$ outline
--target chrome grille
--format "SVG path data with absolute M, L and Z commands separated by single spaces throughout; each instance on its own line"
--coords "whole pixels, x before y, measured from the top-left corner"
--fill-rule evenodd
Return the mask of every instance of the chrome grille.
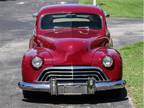
M 55 80 L 60 81 L 63 82 L 61 81 L 67 82 L 65 81 L 74 82 L 79 82 L 86 81 L 90 78 L 94 78 L 96 82 L 105 81 L 109 81 L 108 77 L 105 74 L 100 68 L 98 68 L 90 66 L 59 66 L 55 67 L 50 67 L 46 69 L 42 72 L 37 80 L 38 81 L 46 82 L 51 80 L 49 79 L 57 79 Z

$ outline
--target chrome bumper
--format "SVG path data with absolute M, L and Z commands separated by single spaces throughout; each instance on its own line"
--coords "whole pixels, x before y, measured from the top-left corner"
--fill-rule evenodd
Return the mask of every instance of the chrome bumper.
M 47 92 L 53 95 L 75 95 L 79 94 L 77 95 L 86 94 L 94 94 L 96 91 L 109 90 L 124 88 L 126 83 L 126 81 L 122 80 L 118 81 L 100 82 L 96 82 L 92 79 L 90 79 L 86 84 L 80 83 L 63 83 L 59 84 L 55 81 L 57 80 L 53 80 L 48 84 L 38 84 L 22 82 L 19 82 L 18 85 L 22 90 L 30 91 L 34 91 Z M 70 88 L 69 87 L 71 88 L 68 90 L 72 90 L 70 91 L 66 90 L 66 89 Z M 73 93 L 72 88 L 74 88 L 74 92 Z M 76 91 L 77 89 L 77 93 Z M 65 88 L 65 91 L 64 89 Z

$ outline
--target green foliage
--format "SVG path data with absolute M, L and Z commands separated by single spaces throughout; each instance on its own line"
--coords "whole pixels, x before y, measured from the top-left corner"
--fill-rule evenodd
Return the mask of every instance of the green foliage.
M 143 17 L 143 4 L 144 0 L 97 0 L 97 4 L 101 6 L 103 9 L 104 10 L 109 13 L 113 16 L 128 17 Z M 80 0 L 80 3 L 85 4 L 92 4 L 93 0 Z
M 119 50 L 122 56 L 123 60 L 123 78 L 126 79 L 127 83 L 127 87 L 131 96 L 132 98 L 133 96 L 133 100 L 137 108 L 144 108 L 143 99 L 143 85 L 144 87 L 143 83 L 144 77 L 143 79 L 144 67 L 144 42 L 140 42 L 133 45 L 130 45 Z

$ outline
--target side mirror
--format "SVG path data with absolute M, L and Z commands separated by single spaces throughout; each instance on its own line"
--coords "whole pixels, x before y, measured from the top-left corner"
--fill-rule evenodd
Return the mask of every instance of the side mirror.
M 110 17 L 110 14 L 106 12 L 103 13 L 105 13 L 105 17 Z
M 33 13 L 32 16 L 33 18 L 37 17 L 38 13 Z

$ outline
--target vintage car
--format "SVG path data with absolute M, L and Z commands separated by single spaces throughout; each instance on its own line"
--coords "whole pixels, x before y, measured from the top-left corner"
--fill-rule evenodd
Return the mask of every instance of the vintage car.
M 75 4 L 71 5 L 65 4 L 63 5 L 52 5 L 41 8 L 36 16 L 36 21 L 34 30 L 33 35 L 30 39 L 29 50 L 24 54 L 22 62 L 22 82 L 19 82 L 18 85 L 23 91 L 24 98 L 28 98 L 31 93 L 38 92 L 46 92 L 52 95 L 89 95 L 94 94 L 98 91 L 109 90 L 114 90 L 124 88 L 126 83 L 122 78 L 122 59 L 119 52 L 112 48 L 111 47 L 112 42 L 108 30 L 106 22 L 106 17 L 102 9 L 98 7 L 94 6 L 78 5 Z

